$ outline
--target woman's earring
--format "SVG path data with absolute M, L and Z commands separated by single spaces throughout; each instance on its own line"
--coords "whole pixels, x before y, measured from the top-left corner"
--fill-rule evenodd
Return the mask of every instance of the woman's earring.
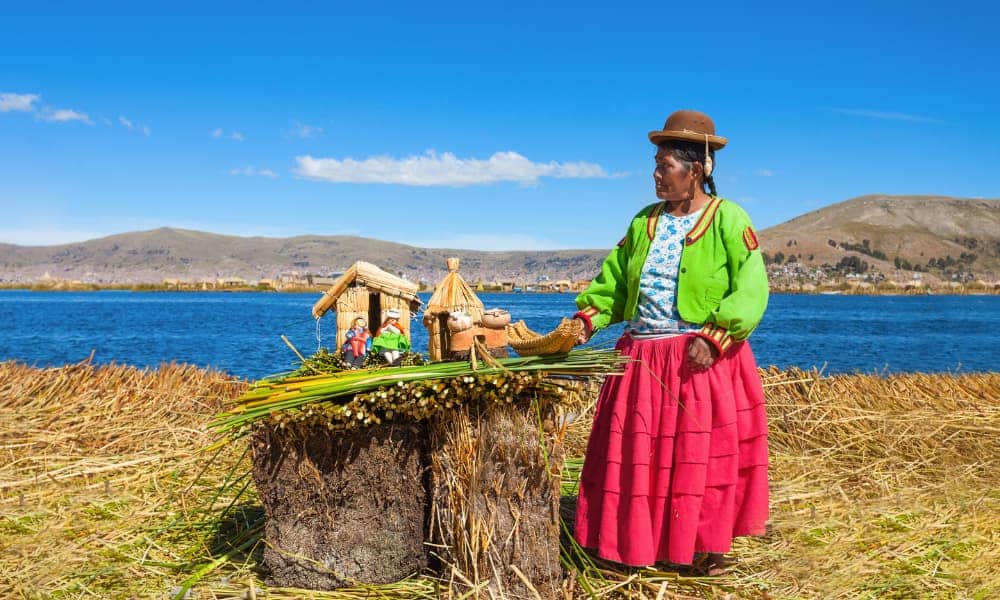
M 708 136 L 709 135 L 705 134 L 705 150 L 704 173 L 704 177 L 707 178 L 711 176 L 713 168 L 713 162 L 712 158 L 710 154 L 710 150 L 708 140 Z

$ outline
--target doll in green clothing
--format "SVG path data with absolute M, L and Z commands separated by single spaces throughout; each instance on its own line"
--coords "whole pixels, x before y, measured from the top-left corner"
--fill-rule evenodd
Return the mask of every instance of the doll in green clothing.
M 400 313 L 398 309 L 389 309 L 386 313 L 386 318 L 377 331 L 372 343 L 372 350 L 383 358 L 391 366 L 398 365 L 403 353 L 410 350 L 410 343 L 405 334 L 405 330 L 399 321 Z

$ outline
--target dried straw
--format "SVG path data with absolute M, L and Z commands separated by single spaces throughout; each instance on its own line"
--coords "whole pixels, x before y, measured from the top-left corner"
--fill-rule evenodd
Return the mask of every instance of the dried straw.
M 673 592 L 711 598 L 724 591 L 741 597 L 782 596 L 821 598 L 892 597 L 995 597 L 1000 591 L 1000 503 L 997 483 L 1000 437 L 1000 373 L 958 375 L 936 374 L 820 376 L 816 371 L 770 369 L 763 372 L 770 426 L 772 517 L 767 537 L 738 539 L 734 545 L 735 566 L 723 577 L 704 579 L 650 570 L 623 570 L 607 563 L 572 557 L 591 588 L 603 593 L 618 585 L 616 593 L 654 596 L 661 581 Z M 590 418 L 576 419 L 567 438 L 567 455 L 582 455 L 586 438 L 572 429 L 589 430 Z M 572 522 L 575 482 L 564 480 L 563 517 Z M 579 463 L 568 461 L 567 476 L 579 471 Z
M 449 592 L 458 595 L 472 592 L 481 598 L 553 598 L 564 581 L 560 566 L 559 479 L 563 459 L 562 440 L 564 430 L 557 425 L 554 402 L 542 394 L 536 399 L 524 399 L 514 404 L 464 403 L 451 414 L 430 420 L 432 491 L 431 535 L 433 552 L 450 572 L 461 573 L 463 577 L 447 577 Z
M 192 545 L 220 524 L 217 518 L 207 524 L 200 508 L 214 495 L 232 463 L 239 463 L 240 449 L 227 450 L 197 484 L 195 480 L 206 460 L 196 452 L 212 439 L 204 427 L 205 419 L 243 391 L 247 385 L 224 374 L 171 363 L 153 371 L 115 365 L 97 367 L 88 363 L 42 370 L 14 362 L 0 362 L 0 549 L 0 596 L 35 597 L 70 595 L 77 597 L 137 597 L 165 593 L 184 577 L 165 565 L 189 562 Z M 218 510 L 232 499 L 225 493 L 217 498 Z
M 737 540 L 732 555 L 735 565 L 721 578 L 700 578 L 667 571 L 631 570 L 581 557 L 564 534 L 563 562 L 577 571 L 564 582 L 559 597 L 655 597 L 754 598 L 988 598 L 1000 596 L 1000 495 L 997 484 L 1000 436 L 1000 373 L 821 377 L 816 372 L 764 370 L 771 429 L 772 523 L 767 537 Z M 201 425 L 246 386 L 223 375 L 172 364 L 153 370 L 82 365 L 56 369 L 37 369 L 14 363 L 0 363 L 0 586 L 5 597 L 165 597 L 191 583 L 194 598 L 327 598 L 337 600 L 364 598 L 448 598 L 448 582 L 422 576 L 385 586 L 360 586 L 327 593 L 268 588 L 259 582 L 260 508 L 248 479 L 240 479 L 248 467 L 239 444 L 228 447 L 206 469 L 205 456 L 194 453 L 212 438 Z M 566 463 L 561 514 L 572 516 L 573 485 L 589 432 L 592 396 L 566 408 Z

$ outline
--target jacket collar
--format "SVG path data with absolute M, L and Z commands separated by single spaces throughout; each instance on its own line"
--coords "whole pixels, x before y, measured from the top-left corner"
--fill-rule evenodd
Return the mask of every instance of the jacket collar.
M 713 197 L 705 206 L 700 217 L 686 236 L 685 241 L 685 245 L 691 245 L 699 239 L 707 232 L 723 200 L 718 197 Z M 652 208 L 647 219 L 646 228 L 647 237 L 651 242 L 654 238 L 658 221 L 664 209 L 665 203 L 659 202 Z

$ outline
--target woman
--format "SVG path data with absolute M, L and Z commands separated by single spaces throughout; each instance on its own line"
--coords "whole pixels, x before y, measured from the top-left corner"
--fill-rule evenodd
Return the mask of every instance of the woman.
M 766 272 L 749 216 L 737 205 L 717 197 L 712 172 L 715 151 L 725 146 L 727 139 L 716 135 L 712 120 L 701 112 L 683 110 L 670 115 L 663 129 L 648 133 L 650 141 L 657 145 L 654 179 L 658 202 L 641 210 L 632 220 L 627 233 L 604 261 L 599 275 L 576 300 L 584 326 L 581 343 L 610 323 L 628 321 L 617 349 L 632 359 L 622 376 L 608 377 L 600 393 L 582 474 L 575 530 L 577 541 L 604 558 L 636 567 L 658 563 L 697 564 L 710 574 L 718 573 L 734 536 L 763 534 L 768 516 L 767 429 L 763 390 L 749 344 L 745 341 L 763 316 L 768 294 Z

